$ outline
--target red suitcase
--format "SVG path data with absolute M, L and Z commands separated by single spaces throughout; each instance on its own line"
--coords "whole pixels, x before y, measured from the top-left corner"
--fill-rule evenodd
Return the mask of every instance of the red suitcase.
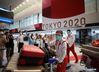
M 99 39 L 92 41 L 91 45 L 92 43 L 92 46 L 99 47 Z
M 45 55 L 44 51 L 39 48 L 39 47 L 32 45 L 24 45 L 21 53 L 22 53 L 22 57 L 23 56 L 36 57 L 44 57 Z
M 18 65 L 22 65 L 20 66 L 25 65 L 23 66 L 28 65 L 30 65 L 28 66 L 33 65 L 42 65 L 44 62 L 45 52 L 43 50 L 36 46 L 32 45 L 24 45 L 21 51 L 20 56 L 18 61 Z

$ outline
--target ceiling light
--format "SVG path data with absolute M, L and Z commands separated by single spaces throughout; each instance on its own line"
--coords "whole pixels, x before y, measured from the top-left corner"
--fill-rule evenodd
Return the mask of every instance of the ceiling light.
M 27 3 L 29 0 L 26 0 Z
M 15 7 L 14 12 L 16 9 Z
M 14 10 L 13 8 L 12 12 L 16 11 Z
M 0 8 L 0 10 L 8 12 L 12 12 L 11 11 L 3 8 Z
M 15 8 L 18 9 L 20 7 L 18 6 Z
M 22 7 L 22 4 L 18 5 L 21 7 Z
M 26 2 L 21 3 L 24 5 L 25 5 Z

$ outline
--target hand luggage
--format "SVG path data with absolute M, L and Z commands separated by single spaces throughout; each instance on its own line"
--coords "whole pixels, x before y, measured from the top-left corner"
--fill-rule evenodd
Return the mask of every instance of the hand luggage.
M 92 41 L 91 45 L 92 43 L 92 46 L 99 47 L 99 39 Z

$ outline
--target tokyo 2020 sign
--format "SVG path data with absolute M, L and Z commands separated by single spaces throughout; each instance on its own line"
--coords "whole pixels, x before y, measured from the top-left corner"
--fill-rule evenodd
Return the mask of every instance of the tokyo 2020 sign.
M 98 15 L 97 17 L 98 12 L 96 13 L 94 9 L 96 8 L 95 5 L 96 7 L 95 2 L 96 4 L 95 0 L 93 1 L 91 0 L 90 3 L 87 3 L 88 0 L 43 0 L 43 11 L 42 9 L 43 15 L 43 28 L 44 30 L 57 29 L 61 29 L 75 27 L 85 27 L 86 24 L 93 23 L 97 23 L 99 20 L 97 20 L 98 18 L 97 19 Z M 90 8 L 91 7 L 93 8 Z

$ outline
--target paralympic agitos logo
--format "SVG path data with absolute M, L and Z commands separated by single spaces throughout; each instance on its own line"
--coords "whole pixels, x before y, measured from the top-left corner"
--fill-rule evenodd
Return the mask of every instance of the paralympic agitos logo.
M 81 14 L 85 12 L 85 9 L 84 0 L 43 0 L 43 15 L 44 17 L 57 19 L 71 17 Z

